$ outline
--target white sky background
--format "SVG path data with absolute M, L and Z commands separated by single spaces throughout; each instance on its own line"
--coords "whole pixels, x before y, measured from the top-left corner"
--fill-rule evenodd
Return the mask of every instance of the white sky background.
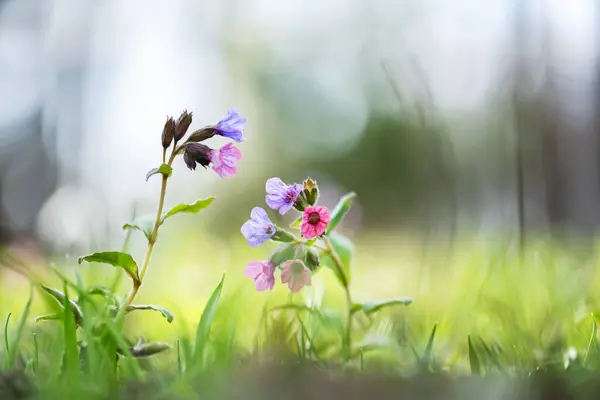
M 65 154 L 69 148 L 68 139 L 75 123 L 69 101 L 60 101 L 63 94 L 55 73 L 86 62 L 87 79 L 81 93 L 80 112 L 82 152 L 77 160 L 62 159 L 67 168 L 78 168 L 78 182 L 85 190 L 66 189 L 51 201 L 42 217 L 41 227 L 52 238 L 52 227 L 71 226 L 70 241 L 80 237 L 90 219 L 99 218 L 92 207 L 73 208 L 73 200 L 88 202 L 102 194 L 96 201 L 108 205 L 117 226 L 127 216 L 132 202 L 145 198 L 152 205 L 158 187 L 142 178 L 160 157 L 159 132 L 167 114 L 177 115 L 184 107 L 195 112 L 195 126 L 216 122 L 230 106 L 240 107 L 249 118 L 248 136 L 260 137 L 259 110 L 247 83 L 234 81 L 226 54 L 221 47 L 224 33 L 237 48 L 268 50 L 292 66 L 301 65 L 299 73 L 317 84 L 343 111 L 352 115 L 348 126 L 331 123 L 333 134 L 359 133 L 366 118 L 365 83 L 376 84 L 382 88 L 381 107 L 398 107 L 380 70 L 384 61 L 398 82 L 407 92 L 422 93 L 423 88 L 408 60 L 416 54 L 425 73 L 437 104 L 445 111 L 472 111 L 481 108 L 491 86 L 499 77 L 499 68 L 508 56 L 507 35 L 511 33 L 512 2 L 500 0 L 409 1 L 327 0 L 148 1 L 21 0 L 11 2 L 0 19 L 0 92 L 5 100 L 0 103 L 0 126 L 5 126 L 33 111 L 36 105 L 43 104 L 46 116 L 58 124 L 59 148 Z M 553 28 L 555 69 L 568 79 L 591 82 L 598 43 L 598 27 L 594 28 L 594 0 L 536 0 L 534 6 L 547 12 Z M 209 193 L 216 178 L 207 173 L 200 177 L 182 173 L 175 177 L 170 196 L 180 198 L 200 194 L 189 183 L 196 179 L 203 184 L 200 195 Z M 246 153 L 261 151 L 250 140 L 243 145 Z M 540 49 L 531 48 L 534 57 Z M 242 168 L 256 168 L 242 163 Z

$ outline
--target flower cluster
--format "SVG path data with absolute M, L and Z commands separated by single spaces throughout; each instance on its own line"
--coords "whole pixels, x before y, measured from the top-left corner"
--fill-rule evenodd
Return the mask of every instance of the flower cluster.
M 293 258 L 277 263 L 273 258 L 261 261 L 251 260 L 244 271 L 244 276 L 254 280 L 257 291 L 273 290 L 275 282 L 275 273 L 278 266 L 281 271 L 281 282 L 288 285 L 291 291 L 296 292 L 307 286 L 311 286 L 311 270 L 315 269 L 319 263 L 318 257 L 314 252 L 305 250 L 303 257 L 298 258 L 298 249 L 309 247 L 325 234 L 331 218 L 327 208 L 316 204 L 318 197 L 318 189 L 316 183 L 309 178 L 302 183 L 287 184 L 279 178 L 275 177 L 267 180 L 265 187 L 266 191 L 265 201 L 268 207 L 282 215 L 286 214 L 293 208 L 303 213 L 295 222 L 299 222 L 301 230 L 301 239 L 275 225 L 270 219 L 266 211 L 260 207 L 254 207 L 249 220 L 242 225 L 241 232 L 247 240 L 248 246 L 257 247 L 270 240 L 286 243 L 295 248 Z
M 175 149 L 175 154 L 183 152 L 184 162 L 190 170 L 195 170 L 198 163 L 205 168 L 210 167 L 222 178 L 234 176 L 237 171 L 236 163 L 241 159 L 241 152 L 231 142 L 218 149 L 213 149 L 200 143 L 217 135 L 231 139 L 238 143 L 244 141 L 243 132 L 246 126 L 246 119 L 240 115 L 237 109 L 233 108 L 228 110 L 228 114 L 215 125 L 206 126 L 193 132 L 184 143 Z M 170 147 L 173 141 L 177 144 L 185 135 L 192 121 L 192 113 L 184 111 L 176 122 L 172 117 L 168 118 L 164 126 L 162 138 L 162 143 L 165 150 Z

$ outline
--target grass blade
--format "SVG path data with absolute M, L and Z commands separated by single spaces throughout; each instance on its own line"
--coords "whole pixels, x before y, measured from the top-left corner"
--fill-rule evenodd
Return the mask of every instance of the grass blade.
M 4 329 L 5 349 L 6 354 L 5 361 L 5 365 L 6 369 L 9 369 L 10 365 L 9 364 L 10 355 L 10 351 L 8 335 L 8 325 L 12 314 L 9 312 L 6 318 L 4 325 Z
M 479 359 L 477 355 L 476 351 L 472 343 L 470 334 L 468 336 L 469 360 L 472 375 L 481 375 L 481 369 Z
M 12 351 L 9 358 L 9 365 L 12 369 L 14 366 L 15 360 L 17 356 L 20 342 L 26 322 L 28 318 L 33 298 L 33 285 L 30 285 L 30 291 L 28 300 L 24 308 L 18 323 L 16 335 L 12 347 Z
M 64 372 L 69 383 L 75 385 L 77 384 L 79 377 L 79 359 L 77 346 L 75 314 L 74 314 L 71 302 L 69 298 L 67 284 L 63 283 L 64 297 L 63 305 L 64 309 L 63 329 L 65 344 Z
M 583 363 L 583 367 L 587 365 L 590 354 L 593 350 L 597 348 L 597 325 L 594 314 L 592 314 L 592 328 L 586 352 Z
M 225 274 L 223 274 L 220 281 L 211 295 L 202 313 L 197 327 L 194 345 L 194 351 L 192 359 L 192 365 L 197 368 L 200 364 L 200 362 L 203 358 L 206 344 L 209 338 L 210 330 L 221 295 L 225 277 Z
M 432 353 L 433 345 L 437 328 L 437 323 L 435 323 L 431 332 L 425 351 L 422 359 L 423 367 L 427 369 L 430 365 L 432 360 Z

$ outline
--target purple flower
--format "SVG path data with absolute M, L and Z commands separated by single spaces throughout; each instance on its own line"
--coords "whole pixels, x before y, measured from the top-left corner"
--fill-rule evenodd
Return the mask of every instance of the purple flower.
M 216 133 L 220 135 L 231 139 L 237 142 L 241 142 L 244 140 L 243 136 L 243 132 L 246 126 L 246 118 L 242 117 L 238 112 L 238 109 L 232 108 L 228 110 L 228 114 L 215 126 Z
M 234 164 L 241 159 L 241 154 L 240 150 L 234 147 L 232 143 L 229 143 L 217 150 L 211 150 L 210 154 L 210 158 L 212 165 L 212 169 L 222 178 L 234 176 L 237 171 L 237 166 Z
M 283 215 L 291 209 L 303 188 L 303 184 L 286 185 L 280 178 L 275 177 L 267 180 L 266 185 L 266 190 L 267 194 L 265 199 L 268 206 L 274 210 L 279 210 L 280 215 Z
M 187 143 L 184 155 L 184 161 L 190 170 L 195 170 L 197 163 L 205 167 L 210 166 L 217 174 L 223 178 L 236 175 L 237 169 L 235 163 L 241 159 L 241 151 L 235 147 L 230 142 L 216 151 L 200 143 Z
M 276 227 L 270 220 L 265 210 L 259 207 L 253 207 L 251 214 L 251 219 L 244 223 L 241 228 L 241 232 L 248 240 L 248 245 L 256 248 L 271 238 L 276 232 Z

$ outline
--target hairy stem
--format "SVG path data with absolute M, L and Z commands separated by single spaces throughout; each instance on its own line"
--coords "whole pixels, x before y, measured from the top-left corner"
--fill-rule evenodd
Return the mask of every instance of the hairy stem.
M 141 266 L 139 282 L 134 281 L 133 286 L 124 304 L 125 307 L 132 303 L 141 286 L 147 270 L 157 238 L 159 228 L 161 224 L 162 215 L 166 193 L 168 177 L 163 175 L 157 212 L 155 222 L 150 236 L 148 240 L 148 245 L 144 259 L 144 260 Z M 170 167 L 177 153 L 176 149 L 174 149 L 168 161 Z
M 344 271 L 343 264 L 339 256 L 335 250 L 328 236 L 324 235 L 323 238 L 327 251 L 331 256 L 334 262 L 335 267 L 339 274 L 345 291 L 347 307 L 347 318 L 345 339 L 346 341 L 345 346 L 347 350 L 346 357 L 347 361 L 351 356 L 351 346 L 352 342 L 351 337 L 352 315 L 352 306 L 353 304 L 349 287 L 349 281 Z

